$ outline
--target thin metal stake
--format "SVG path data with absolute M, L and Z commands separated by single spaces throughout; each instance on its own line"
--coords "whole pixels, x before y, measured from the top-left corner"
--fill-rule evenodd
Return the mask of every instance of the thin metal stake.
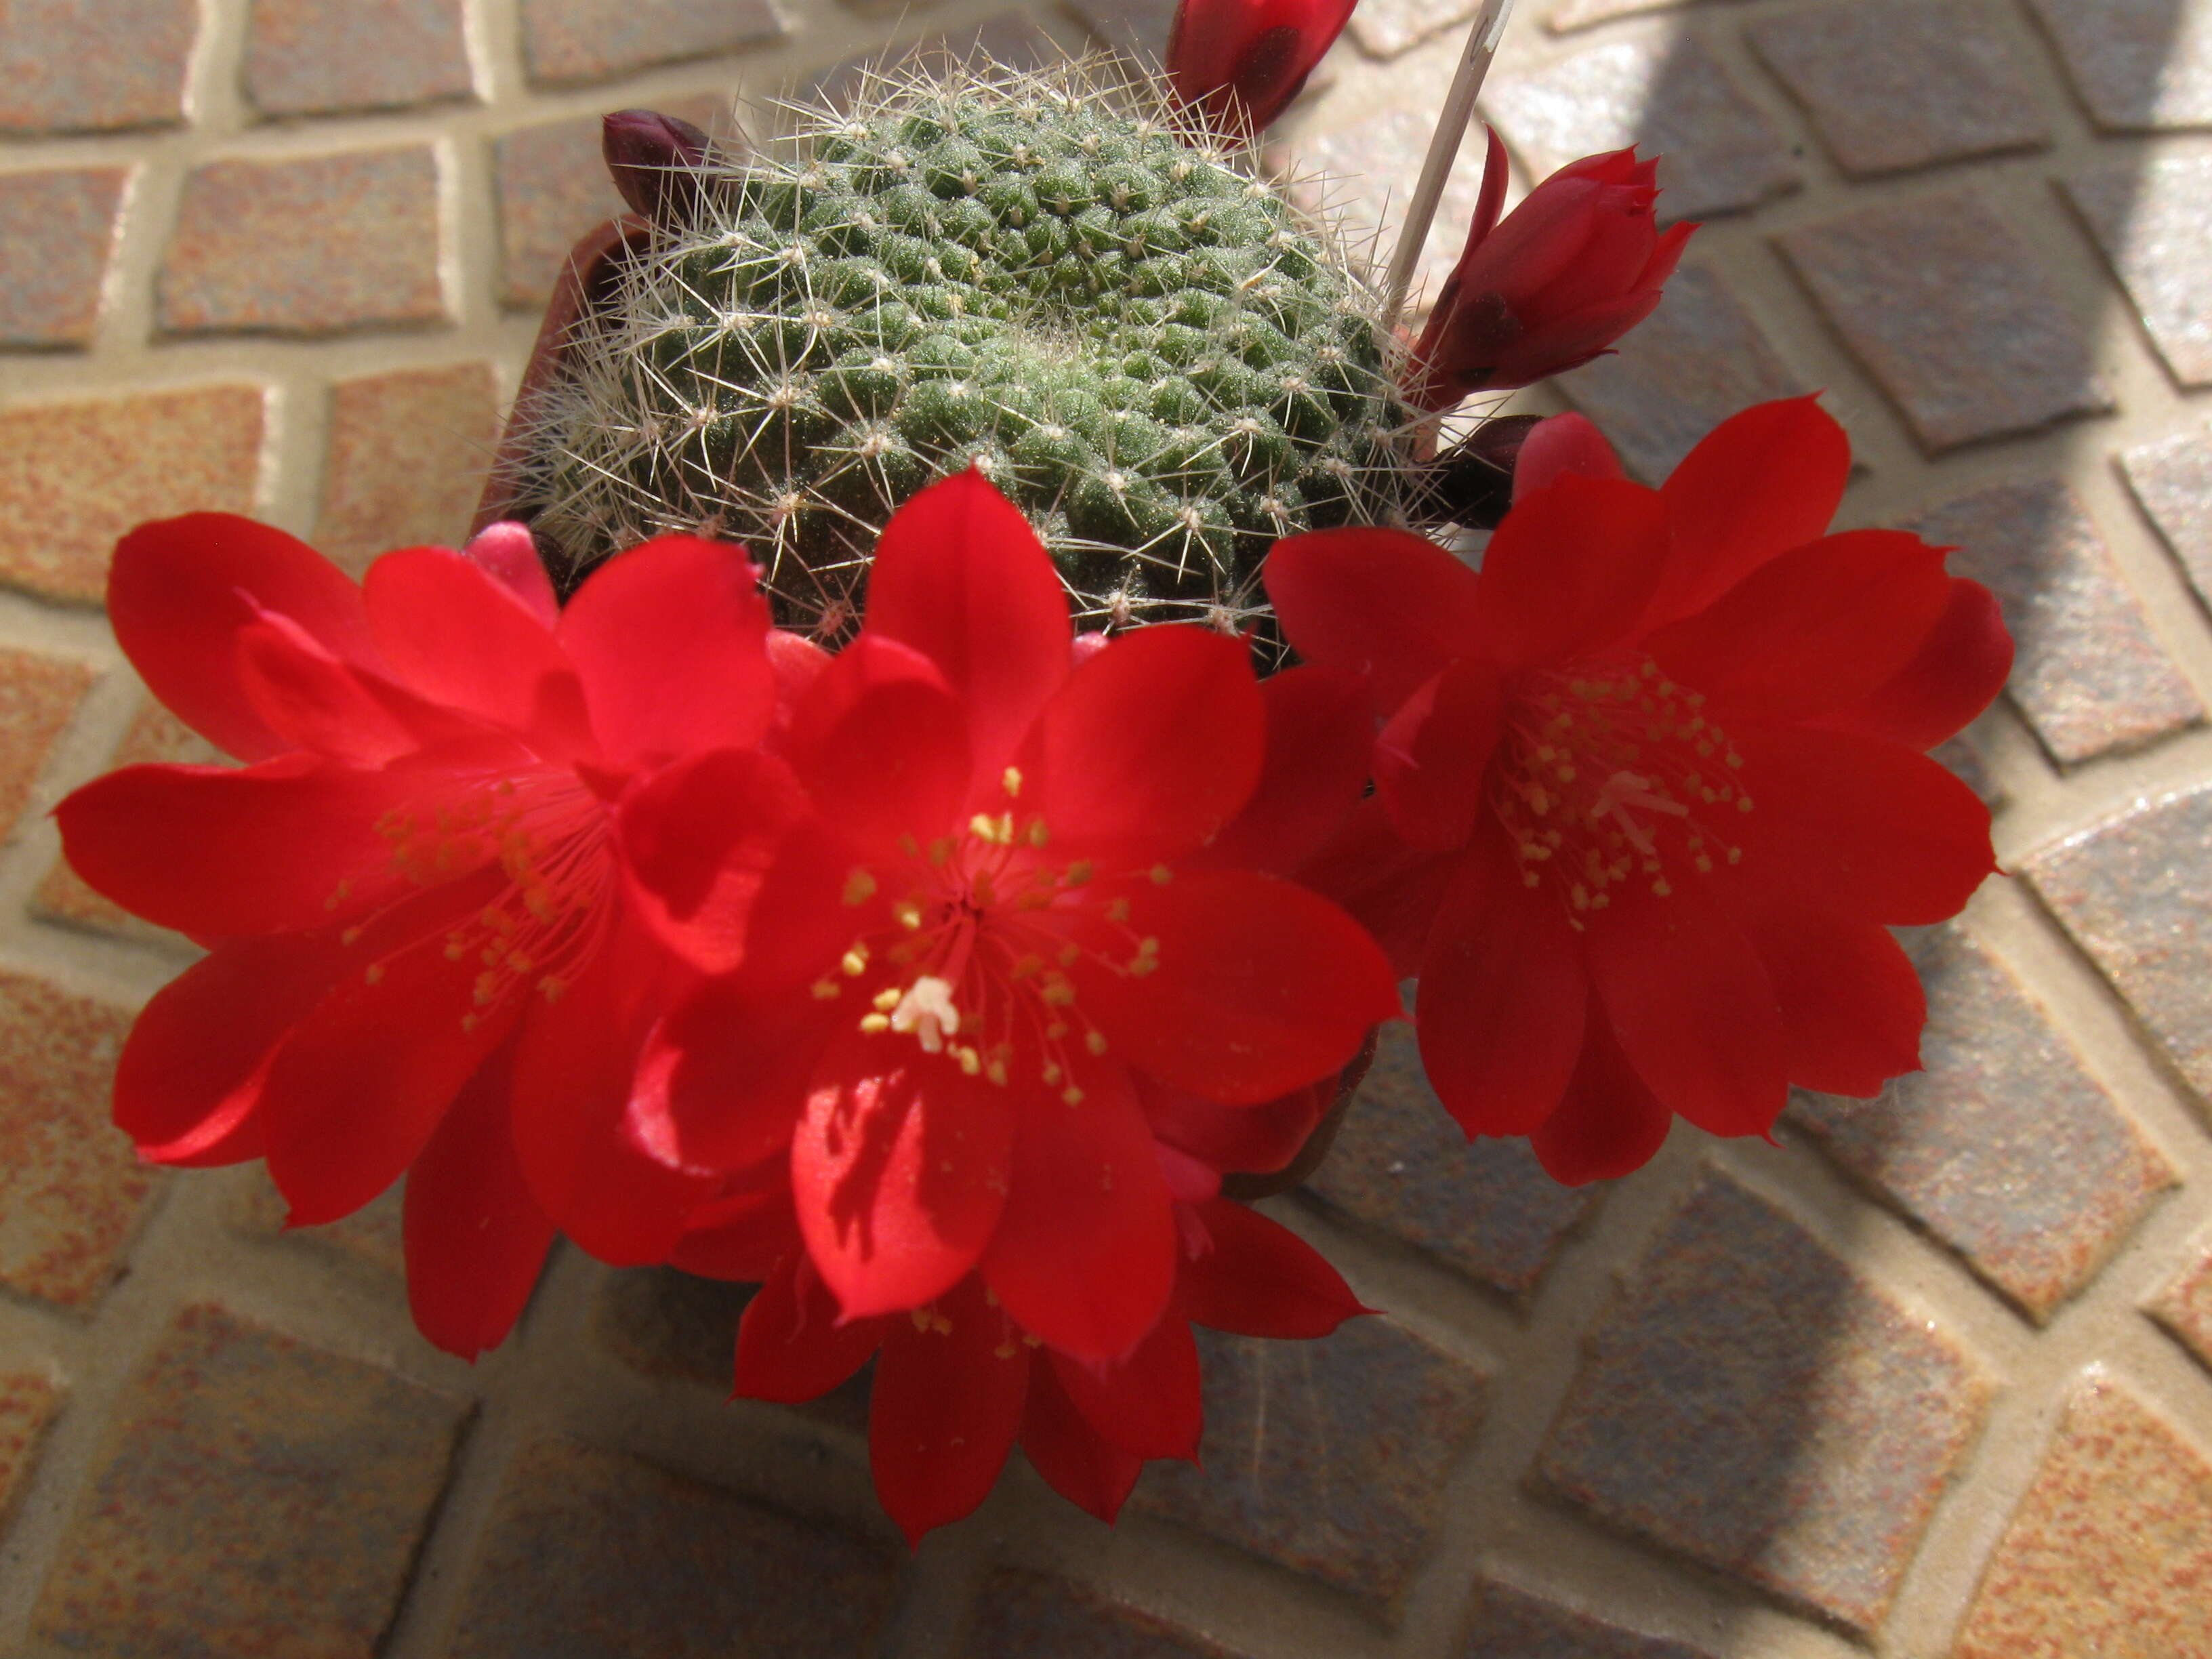
M 1387 276 L 1379 335 L 1388 350 L 1445 185 L 1473 114 L 1477 99 L 1506 25 L 1512 0 L 1486 0 L 1473 25 L 1401 227 Z

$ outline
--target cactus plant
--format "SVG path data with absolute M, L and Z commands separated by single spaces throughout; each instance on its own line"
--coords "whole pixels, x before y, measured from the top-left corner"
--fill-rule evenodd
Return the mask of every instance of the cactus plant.
M 1419 492 L 1393 356 L 1378 341 L 1375 290 L 1334 232 L 1119 59 L 1093 58 L 1029 75 L 983 64 L 871 76 L 848 112 L 809 108 L 774 155 L 701 159 L 696 188 L 662 192 L 679 204 L 568 342 L 560 382 L 533 404 L 514 488 L 562 585 L 571 587 L 600 560 L 658 532 L 703 529 L 747 542 L 764 566 L 780 622 L 834 642 L 848 628 L 877 533 L 895 508 L 931 480 L 975 464 L 1025 510 L 1045 538 L 1086 626 L 1195 619 L 1232 629 L 1265 622 L 1256 570 L 1276 538 L 1310 528 L 1411 521 Z

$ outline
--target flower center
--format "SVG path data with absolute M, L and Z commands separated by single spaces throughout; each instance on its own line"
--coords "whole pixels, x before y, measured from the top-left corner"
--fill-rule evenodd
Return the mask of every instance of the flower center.
M 550 769 L 544 772 L 489 779 L 466 794 L 429 809 L 394 809 L 376 825 L 399 872 L 421 886 L 439 886 L 495 864 L 507 882 L 476 914 L 447 930 L 442 954 L 449 963 L 476 962 L 472 1010 L 461 1022 L 468 1030 L 515 994 L 534 988 L 550 1002 L 557 1001 L 601 939 L 608 915 L 610 828 L 605 805 L 573 773 Z M 343 935 L 349 945 L 364 931 L 356 926 Z M 371 965 L 371 982 L 380 975 L 380 965 Z
M 1670 896 L 1681 873 L 1710 874 L 1718 865 L 1740 863 L 1742 848 L 1731 836 L 1732 822 L 1753 809 L 1738 775 L 1743 760 L 1725 733 L 1704 715 L 1705 696 L 1669 680 L 1649 658 L 1633 657 L 1563 671 L 1534 672 L 1510 689 L 1504 732 L 1491 774 L 1489 801 L 1515 847 L 1528 887 L 1551 883 L 1579 927 L 1582 915 L 1606 908 L 1635 883 L 1656 897 Z
M 906 836 L 895 866 L 854 869 L 847 880 L 845 903 L 871 913 L 835 971 L 813 986 L 817 999 L 837 1000 L 851 989 L 866 1002 L 859 1029 L 872 1035 L 911 1037 L 926 1054 L 946 1055 L 966 1073 L 1005 1087 L 1028 1069 L 1070 1106 L 1085 1099 L 1078 1073 L 1107 1051 L 1107 1037 L 1082 1008 L 1073 969 L 1086 962 L 1120 975 L 1142 977 L 1159 967 L 1158 941 L 1130 928 L 1130 900 L 1112 891 L 1089 860 L 1056 860 L 1048 854 L 1052 836 L 1043 817 L 1015 811 L 1022 777 L 1009 767 L 1001 785 L 1009 810 L 975 814 L 959 834 L 922 842 Z M 1173 873 L 1162 865 L 1149 872 L 1150 880 L 1164 884 Z

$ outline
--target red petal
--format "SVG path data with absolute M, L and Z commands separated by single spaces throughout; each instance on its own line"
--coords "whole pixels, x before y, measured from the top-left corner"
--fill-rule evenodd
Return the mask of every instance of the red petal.
M 369 568 L 362 591 L 377 642 L 401 682 L 428 700 L 462 709 L 517 732 L 543 733 L 560 755 L 589 749 L 590 738 L 581 691 L 568 659 L 538 617 L 507 586 L 464 556 L 444 548 L 420 547 L 384 555 Z
M 1125 1358 L 1089 1364 L 1052 1348 L 1046 1351 L 1057 1380 L 1087 1421 L 1110 1442 L 1139 1458 L 1195 1459 L 1202 1423 L 1201 1382 L 1199 1354 L 1187 1322 L 1172 1314 L 1162 1318 Z
M 1905 532 L 1870 529 L 1831 536 L 1777 556 L 1701 611 L 1651 636 L 1647 649 L 1668 673 L 1710 697 L 1723 723 L 1733 708 L 1771 721 L 1815 716 L 1862 701 L 1905 668 L 1946 608 L 1952 580 L 1944 574 L 1942 551 Z
M 1566 476 L 1620 479 L 1625 475 L 1616 453 L 1595 425 L 1579 414 L 1568 413 L 1538 421 L 1524 438 L 1514 464 L 1512 493 L 1516 501 Z
M 294 1032 L 271 1065 L 261 1103 L 270 1173 L 290 1204 L 292 1224 L 316 1224 L 349 1215 L 392 1185 L 422 1151 L 453 1099 L 513 1026 L 514 1007 L 478 1008 L 474 999 L 475 960 L 450 961 L 444 948 L 447 929 L 481 908 L 497 888 L 480 879 L 454 884 L 380 917 L 349 953 L 349 967 Z
M 665 535 L 605 562 L 580 588 L 559 618 L 557 641 L 581 679 L 594 732 L 608 755 L 647 763 L 705 748 L 750 748 L 769 728 L 777 693 L 765 645 L 770 617 L 744 551 L 735 545 Z
M 1743 933 L 1724 911 L 1694 890 L 1680 890 L 1664 899 L 1617 892 L 1612 908 L 1589 921 L 1587 952 L 1590 975 L 1609 1026 L 1628 1061 L 1666 1108 L 1715 1135 L 1765 1134 L 1787 1101 L 1788 1060 L 1780 1008 L 1766 970 Z
M 329 933 L 234 941 L 189 969 L 154 996 L 139 1016 L 121 1050 L 114 1081 L 114 1118 L 149 1162 L 197 1166 L 235 1163 L 262 1155 L 262 1133 L 258 1109 L 269 1066 L 292 1028 L 308 1014 L 349 961 L 346 953 Z
M 1650 599 L 1668 558 L 1667 516 L 1658 493 L 1624 480 L 1569 476 L 1516 502 L 1486 548 L 1480 580 L 1478 624 L 1468 647 L 1510 667 L 1553 660 L 1568 652 L 1600 652 L 1626 636 Z
M 1773 984 L 1783 1016 L 1790 1081 L 1795 1085 L 1844 1096 L 1871 1097 L 1892 1078 L 1920 1069 L 1920 1036 L 1926 1016 L 1925 994 L 1912 963 L 1887 928 L 1799 911 L 1747 915 L 1741 921 Z
M 1582 1051 L 1588 982 L 1581 942 L 1549 884 L 1527 887 L 1521 867 L 1495 836 L 1485 836 L 1469 850 L 1432 930 L 1415 1003 L 1422 1061 L 1440 1100 L 1469 1136 L 1527 1133 L 1554 1110 Z
M 837 1304 L 801 1252 L 784 1257 L 743 1312 L 737 1334 L 734 1391 L 738 1396 L 792 1403 L 811 1401 L 842 1384 L 859 1371 L 883 1342 L 889 1322 L 871 1319 L 840 1323 Z
M 1004 1213 L 981 1263 L 984 1279 L 1013 1318 L 1047 1344 L 1086 1359 L 1108 1359 L 1127 1353 L 1158 1319 L 1173 1285 L 1176 1239 L 1168 1194 L 1142 1113 L 1124 1073 L 1110 1064 L 1077 1073 L 1087 1097 L 1073 1106 L 1040 1089 L 1022 1100 Z
M 755 750 L 722 750 L 660 770 L 629 792 L 617 812 L 617 834 L 630 890 L 644 921 L 672 951 L 704 973 L 721 974 L 767 959 L 789 963 L 800 974 L 842 945 L 848 931 L 836 914 L 836 890 L 843 873 L 841 860 L 823 861 L 823 838 L 813 827 L 808 799 L 785 763 Z M 766 885 L 774 881 L 786 887 L 788 913 L 779 912 L 777 927 L 763 927 L 753 913 Z
M 1056 859 L 1073 848 L 1121 868 L 1180 858 L 1218 836 L 1244 806 L 1259 782 L 1266 744 L 1266 714 L 1244 642 L 1193 626 L 1170 625 L 1143 629 L 1117 637 L 1074 673 L 1043 710 L 1036 749 L 1043 775 L 1034 798 L 1053 837 Z
M 248 768 L 139 765 L 108 774 L 69 795 L 56 810 L 70 865 L 89 885 L 139 916 L 203 939 L 313 928 L 361 913 L 408 887 L 376 825 L 388 809 L 435 803 L 453 789 L 453 779 L 424 767 L 365 771 L 318 764 L 291 756 Z
M 871 1465 L 879 1500 L 912 1544 L 929 1531 L 968 1515 L 988 1495 L 1021 1425 L 1031 1369 L 1029 1351 L 1003 1313 L 988 1304 L 979 1285 L 969 1279 L 943 1297 L 927 1328 L 906 1318 L 889 1321 L 873 1382 L 870 1429 Z
M 526 1304 L 554 1237 L 554 1228 L 530 1197 L 514 1150 L 510 1107 L 514 1054 L 511 1043 L 488 1059 L 459 1095 L 410 1172 L 404 1194 L 404 1230 L 410 1305 L 417 1328 L 435 1346 L 470 1360 L 503 1340 Z
M 1986 708 L 2002 688 L 2014 664 L 2014 646 L 1994 594 L 1977 582 L 1953 580 L 1944 609 L 1910 661 L 1855 707 L 1834 710 L 1822 716 L 1820 724 L 1892 739 L 1916 750 L 1926 750 L 1952 735 Z
M 1195 1207 L 1212 1246 L 1185 1262 L 1177 1289 L 1174 1316 L 1213 1328 L 1253 1336 L 1295 1339 L 1326 1337 L 1347 1318 L 1368 1312 L 1333 1267 L 1302 1239 L 1261 1214 L 1232 1200 L 1216 1200 Z
M 1575 1186 L 1627 1175 L 1647 1163 L 1666 1140 L 1674 1116 L 1657 1099 L 1620 1050 L 1594 994 L 1587 1023 L 1588 1036 L 1579 1064 L 1555 1112 L 1533 1132 L 1530 1146 L 1547 1173 L 1562 1184 Z
M 617 922 L 617 932 L 603 943 L 556 1006 L 533 1000 L 519 1042 L 514 1094 L 514 1133 L 526 1178 L 538 1205 L 583 1250 L 615 1266 L 643 1265 L 667 1261 L 693 1215 L 716 1196 L 722 1183 L 717 1172 L 678 1168 L 648 1144 L 650 1127 L 632 1123 L 629 1109 L 633 1076 L 643 1031 L 659 1001 L 659 970 L 647 940 Z
M 1394 974 L 1402 979 L 1418 973 L 1433 921 L 1460 861 L 1458 855 L 1410 848 L 1397 834 L 1380 799 L 1371 796 L 1358 805 L 1340 831 L 1296 872 L 1298 882 L 1340 904 L 1370 933 L 1387 954 Z
M 558 600 L 526 523 L 505 520 L 488 526 L 471 538 L 462 550 L 465 556 L 504 585 L 547 629 L 553 629 L 559 624 Z
M 1467 648 L 1475 626 L 1476 573 L 1441 547 L 1406 532 L 1384 529 L 1341 529 L 1310 532 L 1279 540 L 1265 561 L 1262 579 L 1285 636 L 1302 658 L 1368 678 L 1372 708 L 1385 716 Z
M 1142 879 L 1100 884 L 1072 931 L 1089 952 L 1071 971 L 1081 1011 L 1100 1027 L 1115 1055 L 1176 1086 L 1230 1103 L 1267 1102 L 1341 1068 L 1372 1026 L 1402 1013 L 1389 964 L 1375 942 L 1342 910 L 1300 885 L 1244 871 L 1197 870 L 1183 872 L 1165 885 Z M 1126 969 L 1142 939 L 1155 939 L 1157 969 L 1140 976 Z M 1126 926 L 1109 922 L 1105 908 L 1118 900 L 1129 906 Z
M 1398 831 L 1411 846 L 1449 851 L 1467 845 L 1485 811 L 1488 766 L 1502 732 L 1505 694 L 1498 665 L 1482 659 L 1459 659 L 1410 697 L 1387 725 L 1374 748 L 1376 791 Z
M 905 836 L 926 843 L 955 824 L 969 788 L 971 758 L 966 738 L 966 712 L 927 658 L 896 642 L 863 635 L 832 661 L 795 714 L 788 750 L 792 764 L 821 816 L 865 859 L 890 856 Z
M 1744 726 L 1730 729 L 1737 749 L 1746 757 L 1741 778 L 1755 805 L 1734 827 L 1744 842 L 1742 877 L 1823 913 L 1895 926 L 1930 924 L 1956 915 L 1982 880 L 1995 870 L 1988 809 L 1966 785 L 1925 756 L 1880 738 L 1807 727 L 1764 728 Z
M 1286 874 L 1315 854 L 1345 823 L 1365 792 L 1374 731 L 1363 684 L 1354 676 L 1311 665 L 1279 672 L 1260 683 L 1266 726 L 1265 753 L 1259 782 L 1241 813 L 1202 852 L 1204 863 Z
M 1217 1171 L 1271 1172 L 1282 1169 L 1297 1154 L 1335 1100 L 1340 1073 L 1260 1105 L 1225 1105 L 1174 1088 L 1139 1073 L 1132 1079 L 1152 1133 L 1158 1139 Z
M 1662 486 L 1673 546 L 1665 578 L 1646 621 L 1650 627 L 1694 614 L 1777 555 L 1821 538 L 1837 510 L 1850 470 L 1850 442 L 1840 427 L 1809 397 L 1763 404 L 1731 416 L 1704 438 Z
M 849 1025 L 824 1057 L 792 1147 L 794 1200 L 809 1250 L 849 1318 L 911 1309 L 947 1291 L 970 1271 L 1001 1221 L 1013 1155 L 1016 1112 L 1010 1091 L 965 1076 L 949 1058 L 924 1055 L 908 1038 L 891 1034 L 866 1035 Z
M 672 1146 L 676 1164 L 694 1169 L 747 1170 L 787 1148 L 804 1109 L 816 1064 L 835 1021 L 856 1018 L 836 1002 L 817 1000 L 807 985 L 776 992 L 749 994 L 721 980 L 702 988 L 661 1019 L 647 1036 L 638 1063 L 630 1109 L 635 1120 L 656 1126 L 647 1139 Z
M 192 728 L 234 756 L 250 761 L 271 757 L 291 746 L 269 728 L 236 677 L 235 637 L 266 611 L 286 617 L 342 659 L 367 665 L 378 663 L 357 585 L 314 550 L 279 530 L 233 514 L 198 514 L 137 526 L 116 546 L 108 583 L 108 613 L 118 643 L 155 696 Z
M 1061 1388 L 1050 1366 L 1031 1364 L 1029 1395 L 1020 1435 L 1024 1450 L 1041 1476 L 1060 1495 L 1106 1523 L 1112 1524 L 1142 1471 L 1145 1461 L 1123 1451 L 1097 1434 Z
M 1024 517 L 979 473 L 972 469 L 931 485 L 907 501 L 885 526 L 870 574 L 866 631 L 908 644 L 930 659 L 967 706 L 979 787 L 994 781 L 1045 702 L 1069 673 L 1072 629 L 1066 598 L 1050 559 Z
M 777 1165 L 754 1190 L 708 1201 L 694 1208 L 686 1218 L 686 1231 L 669 1255 L 669 1264 L 686 1273 L 740 1283 L 759 1283 L 770 1276 L 779 1261 L 804 1251 L 790 1198 L 787 1166 Z
M 822 672 L 825 672 L 833 658 L 822 647 L 802 636 L 775 628 L 767 635 L 766 650 L 776 685 L 776 707 L 771 729 L 779 732 L 789 731 L 795 710 Z

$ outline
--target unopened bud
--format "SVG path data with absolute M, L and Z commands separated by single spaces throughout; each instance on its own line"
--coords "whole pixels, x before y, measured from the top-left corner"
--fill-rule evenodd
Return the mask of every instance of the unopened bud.
M 629 207 L 657 225 L 676 227 L 692 222 L 707 189 L 707 171 L 714 155 L 708 135 L 697 127 L 676 117 L 649 110 L 628 108 L 603 117 L 601 150 L 614 182 Z

